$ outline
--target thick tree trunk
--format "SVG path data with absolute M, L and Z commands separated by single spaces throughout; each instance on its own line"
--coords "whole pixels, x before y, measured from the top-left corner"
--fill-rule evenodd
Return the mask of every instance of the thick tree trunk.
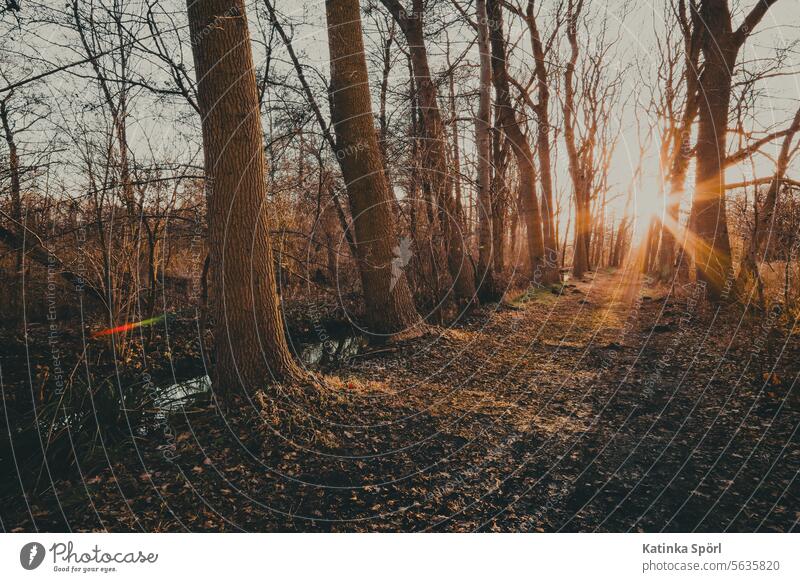
M 731 91 L 731 80 L 738 49 L 732 37 L 731 19 L 726 0 L 704 0 L 701 9 L 702 21 L 709 31 L 701 49 L 704 57 L 704 69 L 700 84 L 701 98 L 699 106 L 698 122 L 696 184 L 692 212 L 692 227 L 699 240 L 695 251 L 698 278 L 708 283 L 709 298 L 717 301 L 729 293 L 732 270 L 732 262 L 726 210 L 723 163 L 726 156 L 726 139 Z
M 587 192 L 589 187 L 583 186 L 584 182 L 579 173 L 578 177 L 573 179 L 573 184 L 576 184 L 575 199 L 575 219 L 573 265 L 572 269 L 574 277 L 578 279 L 582 278 L 585 272 L 591 270 L 590 256 L 589 251 L 591 239 L 591 214 L 590 201 Z
M 439 222 L 444 235 L 448 268 L 453 281 L 453 289 L 456 300 L 463 305 L 476 300 L 475 287 L 475 275 L 471 260 L 467 253 L 464 237 L 465 233 L 461 231 L 456 203 L 451 194 L 452 175 L 447 164 L 447 141 L 437 97 L 437 90 L 431 74 L 427 50 L 424 41 L 423 28 L 424 0 L 412 0 L 412 11 L 405 10 L 398 0 L 382 0 L 402 31 L 408 44 L 417 91 L 422 125 L 422 145 L 423 187 L 439 207 Z
M 533 159 L 533 153 L 522 131 L 511 102 L 510 93 L 510 83 L 508 78 L 501 3 L 497 0 L 488 0 L 487 4 L 490 26 L 490 35 L 492 51 L 492 71 L 501 128 L 511 142 L 517 162 L 519 173 L 522 207 L 521 211 L 526 225 L 528 254 L 532 276 L 535 284 L 548 284 L 559 280 L 557 267 L 545 263 L 545 252 L 542 228 L 542 220 L 536 190 L 536 174 Z
M 198 100 L 201 113 L 207 187 L 212 300 L 214 312 L 214 384 L 217 394 L 229 395 L 237 383 L 246 390 L 263 388 L 274 382 L 290 382 L 300 380 L 304 375 L 292 359 L 284 335 L 284 325 L 278 301 L 266 208 L 266 171 L 258 97 L 248 27 L 243 0 L 187 0 L 188 13 L 198 88 Z
M 731 16 L 727 0 L 702 0 L 700 4 L 700 20 L 706 32 L 701 47 L 704 63 L 700 84 L 698 120 L 696 183 L 690 224 L 698 239 L 694 245 L 697 277 L 707 283 L 709 298 L 713 301 L 725 300 L 736 292 L 726 211 L 725 184 L 724 170 L 727 154 L 728 115 L 732 88 L 732 78 L 740 48 L 769 9 L 778 0 L 761 0 L 753 7 L 737 30 L 732 31 Z
M 357 257 L 366 306 L 366 320 L 369 332 L 379 337 L 404 332 L 419 323 L 404 271 L 413 250 L 395 239 L 391 197 L 383 170 L 382 157 L 374 127 L 358 0 L 326 0 L 326 8 L 331 66 L 332 106 L 333 124 L 337 138 L 337 148 L 355 227 Z

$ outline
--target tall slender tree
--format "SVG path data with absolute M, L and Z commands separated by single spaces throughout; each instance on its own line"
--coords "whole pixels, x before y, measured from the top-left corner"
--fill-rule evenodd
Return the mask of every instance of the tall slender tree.
M 685 93 L 683 105 L 679 118 L 666 120 L 670 125 L 668 144 L 671 148 L 668 165 L 665 169 L 669 176 L 666 194 L 666 217 L 661 226 L 661 242 L 659 248 L 657 274 L 660 280 L 668 282 L 676 275 L 678 263 L 684 261 L 684 250 L 678 248 L 675 232 L 679 217 L 679 210 L 691 158 L 691 135 L 698 108 L 699 60 L 701 40 L 705 29 L 699 21 L 697 10 L 688 11 L 685 0 L 678 0 L 673 9 L 677 17 L 683 40 L 683 70 L 680 77 Z M 664 75 L 667 85 L 664 89 L 665 99 L 674 99 L 677 88 L 670 87 L 673 75 Z M 665 42 L 665 54 L 662 59 L 669 64 L 669 38 Z M 671 107 L 666 109 L 674 115 Z
M 383 160 L 374 125 L 358 0 L 326 0 L 326 10 L 331 70 L 332 119 L 336 137 L 337 153 L 345 182 L 355 229 L 356 252 L 366 305 L 366 318 L 369 331 L 380 336 L 408 331 L 419 323 L 404 270 L 412 250 L 396 239 L 392 208 L 393 203 L 384 171 Z
M 478 43 L 480 62 L 479 101 L 475 122 L 477 168 L 477 176 L 478 248 L 478 285 L 480 299 L 487 300 L 496 295 L 493 259 L 491 176 L 490 158 L 491 154 L 491 85 L 492 81 L 491 50 L 486 4 L 486 0 L 476 0 L 476 25 L 478 29 Z
M 382 0 L 402 31 L 408 46 L 418 95 L 422 134 L 421 150 L 423 170 L 423 188 L 438 206 L 440 226 L 443 232 L 449 273 L 453 280 L 453 290 L 456 298 L 462 305 L 475 300 L 475 275 L 472 261 L 465 244 L 465 237 L 459 223 L 457 204 L 451 193 L 452 173 L 449 168 L 447 152 L 448 148 L 441 111 L 438 102 L 438 91 L 431 72 L 426 44 L 424 38 L 424 0 L 412 0 L 412 10 L 405 9 L 399 0 Z
M 570 47 L 570 55 L 565 67 L 564 78 L 564 135 L 569 165 L 569 172 L 573 184 L 575 212 L 573 274 L 574 278 L 581 278 L 586 271 L 591 269 L 590 258 L 591 222 L 591 184 L 588 174 L 588 169 L 581 158 L 576 129 L 575 117 L 576 113 L 575 74 L 579 52 L 578 33 L 578 24 L 583 7 L 583 0 L 568 0 L 566 32 Z
M 538 283 L 554 283 L 558 272 L 555 265 L 546 265 L 541 213 L 536 190 L 536 174 L 532 150 L 518 120 L 511 101 L 503 23 L 503 15 L 501 2 L 497 0 L 487 0 L 492 52 L 492 73 L 497 102 L 498 116 L 503 131 L 511 143 L 519 171 L 521 208 L 527 234 L 527 247 L 531 270 Z
M 534 0 L 528 0 L 525 16 L 529 29 L 533 54 L 535 62 L 535 71 L 538 93 L 538 98 L 535 109 L 537 120 L 537 149 L 539 164 L 539 176 L 542 190 L 545 255 L 548 265 L 557 265 L 558 243 L 556 234 L 552 169 L 551 165 L 552 159 L 550 135 L 550 115 L 549 111 L 550 91 L 547 64 L 548 53 L 552 43 L 552 39 L 558 30 L 558 25 L 553 32 L 550 42 L 543 42 L 538 25 Z M 555 274 L 560 280 L 560 273 L 555 270 Z

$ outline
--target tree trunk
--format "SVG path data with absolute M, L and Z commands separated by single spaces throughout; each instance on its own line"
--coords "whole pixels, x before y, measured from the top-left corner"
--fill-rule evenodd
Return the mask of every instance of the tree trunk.
M 480 59 L 479 104 L 475 124 L 477 167 L 477 177 L 478 245 L 479 254 L 478 267 L 478 293 L 481 301 L 488 301 L 496 298 L 497 293 L 494 276 L 492 226 L 491 171 L 490 165 L 491 145 L 491 84 L 492 80 L 491 61 L 491 52 L 486 7 L 486 0 L 476 0 L 476 20 L 478 27 L 478 43 Z
M 526 227 L 527 237 L 527 246 L 532 276 L 535 284 L 550 284 L 559 280 L 557 267 L 546 264 L 541 215 L 535 186 L 536 176 L 532 151 L 522 131 L 511 102 L 510 93 L 510 84 L 507 71 L 506 51 L 502 17 L 502 6 L 498 0 L 487 0 L 489 20 L 492 24 L 490 31 L 492 54 L 492 72 L 496 95 L 499 117 L 502 129 L 512 144 L 518 167 L 520 182 L 520 195 L 522 199 L 522 213 Z
M 382 164 L 382 157 L 374 127 L 358 0 L 326 0 L 326 8 L 331 66 L 332 118 L 337 140 L 337 148 L 355 227 L 357 258 L 366 305 L 366 320 L 369 332 L 381 336 L 404 332 L 419 322 L 404 271 L 413 251 L 404 240 L 393 250 L 395 238 L 392 203 Z
M 413 11 L 406 11 L 398 0 L 382 0 L 404 34 L 409 49 L 421 115 L 422 139 L 423 189 L 427 190 L 439 207 L 439 219 L 445 242 L 448 268 L 453 281 L 453 290 L 456 299 L 462 306 L 476 300 L 475 289 L 475 275 L 471 260 L 466 251 L 464 237 L 458 220 L 456 204 L 451 194 L 452 175 L 447 164 L 447 141 L 437 97 L 437 91 L 431 75 L 427 51 L 424 41 L 423 26 L 424 0 L 412 0 Z
M 266 169 L 258 97 L 248 27 L 243 0 L 187 0 L 187 4 L 201 113 L 207 187 L 212 300 L 214 313 L 214 384 L 217 394 L 230 395 L 236 382 L 246 390 L 263 388 L 274 382 L 299 381 L 304 375 L 292 359 L 284 334 L 284 325 L 278 302 L 266 207 Z
M 560 263 L 562 270 L 565 266 L 566 262 L 566 252 L 569 229 L 570 229 L 572 216 L 573 215 L 572 208 L 573 202 L 571 199 L 570 202 L 567 214 L 567 221 L 566 226 L 564 230 L 564 234 L 563 241 L 561 247 L 561 256 Z
M 575 209 L 575 221 L 573 267 L 573 277 L 577 279 L 582 278 L 585 272 L 591 270 L 591 266 L 589 254 L 591 222 L 591 215 L 590 204 L 584 188 L 582 179 L 579 177 L 573 182 L 578 184 L 581 190 L 576 190 Z
M 550 125 L 549 114 L 549 100 L 550 96 L 547 73 L 545 49 L 542 43 L 536 20 L 533 0 L 529 0 L 526 12 L 526 18 L 530 30 L 532 49 L 535 61 L 535 70 L 538 88 L 538 100 L 535 110 L 537 117 L 537 150 L 539 162 L 539 177 L 542 189 L 543 219 L 543 231 L 545 250 L 545 258 L 548 264 L 558 265 L 558 242 L 555 224 L 555 215 L 551 161 Z M 560 271 L 555 271 L 560 282 Z
M 509 195 L 506 180 L 506 174 L 508 162 L 507 142 L 503 136 L 498 117 L 495 113 L 495 123 L 492 133 L 492 146 L 493 172 L 491 186 L 492 248 L 493 252 L 492 259 L 496 276 L 502 274 L 505 268 L 505 239 L 507 210 Z
M 709 298 L 713 301 L 726 300 L 735 284 L 732 271 L 732 261 L 726 209 L 724 166 L 727 155 L 726 150 L 729 108 L 732 89 L 732 77 L 740 48 L 775 0 L 762 0 L 756 4 L 736 31 L 732 31 L 731 16 L 727 0 L 702 0 L 700 6 L 700 20 L 706 31 L 701 46 L 704 63 L 703 72 L 699 81 L 701 98 L 699 103 L 698 120 L 696 183 L 691 218 L 692 229 L 697 236 L 695 251 L 697 277 L 707 283 Z
M 567 26 L 567 34 L 571 50 L 570 57 L 565 68 L 564 81 L 564 135 L 568 157 L 570 176 L 573 184 L 575 208 L 575 219 L 573 265 L 573 278 L 581 279 L 585 272 L 591 269 L 589 253 L 591 221 L 590 192 L 591 185 L 587 176 L 587 169 L 582 164 L 576 141 L 574 116 L 576 107 L 575 98 L 574 76 L 578 56 L 577 23 L 583 4 L 581 0 L 576 5 L 570 4 Z
M 390 193 L 393 198 L 393 190 L 392 185 L 393 181 L 390 169 L 388 151 L 389 128 L 387 114 L 387 100 L 392 61 L 392 46 L 394 42 L 395 29 L 393 24 L 388 37 L 384 43 L 382 52 L 383 64 L 381 79 L 379 98 L 379 113 L 378 118 L 380 130 L 379 141 L 386 178 Z
M 713 300 L 719 300 L 723 297 L 726 280 L 730 277 L 732 268 L 726 211 L 724 183 L 723 161 L 726 156 L 726 137 L 731 89 L 732 67 L 735 61 L 737 49 L 732 43 L 731 20 L 727 0 L 704 0 L 701 4 L 701 18 L 708 31 L 702 49 L 704 60 L 704 70 L 700 82 L 701 100 L 699 105 L 698 120 L 696 183 L 691 218 L 692 228 L 698 239 L 695 248 L 697 277 L 707 283 L 709 297 Z
M 685 265 L 685 249 L 680 246 L 680 259 L 677 255 L 679 249 L 675 234 L 679 231 L 679 211 L 691 157 L 691 138 L 692 128 L 697 114 L 699 99 L 699 59 L 702 40 L 705 30 L 697 12 L 693 11 L 688 15 L 685 0 L 680 0 L 678 7 L 678 19 L 682 29 L 684 50 L 684 68 L 686 97 L 681 118 L 675 121 L 678 125 L 673 146 L 672 158 L 670 166 L 665 218 L 662 222 L 657 274 L 659 281 L 670 282 L 678 273 L 678 262 Z
M 19 159 L 15 136 L 9 118 L 8 104 L 11 95 L 9 94 L 0 103 L 0 119 L 4 133 L 4 138 L 8 147 L 9 169 L 11 191 L 11 216 L 15 224 L 14 229 L 20 228 L 23 224 L 21 196 L 21 180 Z M 20 314 L 22 292 L 21 285 L 23 280 L 22 273 L 24 261 L 24 249 L 21 244 L 15 251 L 14 276 L 11 285 L 11 313 Z

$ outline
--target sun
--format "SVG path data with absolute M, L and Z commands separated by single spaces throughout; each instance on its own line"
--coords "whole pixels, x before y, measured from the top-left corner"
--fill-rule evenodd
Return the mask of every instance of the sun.
M 664 188 L 661 176 L 657 173 L 651 173 L 643 176 L 639 185 L 635 188 L 633 198 L 634 242 L 641 242 L 645 237 L 653 220 L 662 218 L 664 208 Z

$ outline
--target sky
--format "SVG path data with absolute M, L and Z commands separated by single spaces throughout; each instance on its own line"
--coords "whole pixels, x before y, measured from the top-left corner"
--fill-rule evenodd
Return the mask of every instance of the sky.
M 647 120 L 642 112 L 649 98 L 647 85 L 655 82 L 657 62 L 656 38 L 665 36 L 666 28 L 674 26 L 665 10 L 667 3 L 660 1 L 610 0 L 606 2 L 589 2 L 592 18 L 591 32 L 596 31 L 604 15 L 608 20 L 608 37 L 618 39 L 613 54 L 613 67 L 625 71 L 618 121 L 618 142 L 608 178 L 615 194 L 624 193 L 638 162 L 640 149 L 639 132 L 646 133 Z M 772 77 L 758 84 L 758 100 L 755 114 L 745 125 L 755 138 L 785 126 L 800 103 L 800 50 L 796 47 L 788 51 L 780 71 L 783 76 Z M 752 71 L 773 57 L 778 49 L 789 47 L 800 40 L 800 0 L 779 0 L 770 10 L 742 50 L 739 61 Z M 327 71 L 327 52 L 324 14 L 321 1 L 277 0 L 277 7 L 289 22 L 296 23 L 294 44 L 318 70 Z M 469 49 L 469 54 L 462 67 L 476 77 L 477 49 L 473 46 L 474 31 L 461 24 L 452 24 L 458 12 L 450 8 L 451 19 L 438 39 L 429 40 L 428 48 L 436 70 L 445 70 L 443 42 L 445 35 L 451 44 L 453 54 Z M 651 140 L 641 179 L 634 192 L 635 202 L 640 208 L 655 206 L 659 197 L 660 171 L 657 157 L 658 135 Z M 529 51 L 527 32 L 518 20 L 506 15 L 506 25 L 513 49 L 510 61 L 519 78 L 527 80 L 533 58 Z M 751 162 L 727 169 L 728 182 L 738 182 L 771 174 L 773 166 L 771 159 L 780 147 L 780 140 L 776 140 Z M 558 188 L 566 193 L 570 188 L 563 146 L 559 142 L 555 179 Z M 550 0 L 541 3 L 540 25 L 547 36 L 551 25 L 551 14 L 557 2 Z M 731 2 L 734 26 L 738 25 L 756 1 Z M 400 59 L 392 70 L 391 84 L 407 85 L 407 69 Z M 472 149 L 472 126 L 466 123 L 461 125 L 462 149 L 468 157 Z M 370 45 L 370 40 L 379 36 L 373 19 L 363 18 L 367 44 L 377 51 L 377 43 Z M 610 206 L 610 211 L 622 214 L 625 196 L 621 195 Z M 464 88 L 463 93 L 472 94 L 465 106 L 475 111 L 474 86 Z M 470 0 L 458 0 L 467 13 L 474 13 L 474 3 Z M 373 87 L 378 84 L 378 70 L 372 65 Z M 731 151 L 739 148 L 732 135 L 728 145 Z M 447 21 L 447 9 L 441 8 L 437 16 Z M 556 95 L 551 109 L 559 106 Z M 640 221 L 639 228 L 648 226 L 645 221 Z M 691 187 L 691 173 L 687 185 Z
M 614 133 L 619 138 L 608 179 L 614 194 L 625 193 L 639 156 L 639 132 L 649 123 L 643 108 L 649 97 L 647 86 L 655 77 L 655 42 L 672 23 L 664 20 L 666 6 L 662 1 L 588 0 L 592 18 L 588 33 L 595 35 L 604 15 L 608 21 L 608 38 L 618 38 L 612 54 L 612 70 L 625 71 Z M 800 39 L 800 0 L 778 0 L 743 49 L 740 59 L 751 70 L 761 66 L 782 47 L 786 52 L 780 75 L 760 83 L 756 112 L 746 125 L 756 135 L 784 126 L 797 107 L 800 94 L 800 52 L 794 44 Z M 137 91 L 131 110 L 131 140 L 140 159 L 169 155 L 201 163 L 197 117 L 185 105 L 153 97 L 143 89 Z M 36 5 L 44 6 L 57 15 L 65 15 L 63 1 L 24 2 L 21 29 L 3 16 L 4 36 L 0 46 L 25 66 L 16 70 L 3 66 L 3 73 L 13 80 L 23 68 L 25 74 L 35 74 L 82 57 L 76 37 L 56 26 L 38 23 Z M 471 80 L 457 89 L 462 147 L 468 162 L 473 156 L 473 127 L 469 119 L 476 107 L 475 85 L 478 57 L 472 29 L 457 21 L 455 10 L 444 0 L 431 18 L 433 24 L 444 23 L 441 33 L 427 42 L 435 72 L 444 70 L 443 40 L 448 38 L 453 55 L 467 50 L 466 57 L 457 68 L 457 74 Z M 90 105 L 97 91 L 87 85 L 88 65 L 48 77 L 47 82 L 36 87 L 54 103 L 37 139 L 48 139 L 49 133 L 73 130 L 78 122 L 94 114 Z M 319 0 L 276 0 L 277 8 L 294 35 L 294 43 L 304 62 L 327 78 L 328 56 L 323 2 Z M 659 176 L 656 139 L 651 142 L 640 184 L 636 184 L 635 199 L 641 209 L 655 204 L 659 193 Z M 513 49 L 510 60 L 515 75 L 526 80 L 532 64 L 527 33 L 520 23 L 505 17 Z M 262 0 L 247 0 L 258 69 L 262 67 L 266 55 L 259 43 L 265 28 Z M 773 166 L 768 156 L 757 156 L 754 165 L 745 164 L 728 170 L 728 180 L 738 182 L 753 176 L 770 175 Z M 363 17 L 370 60 L 373 93 L 377 91 L 378 18 Z M 179 0 L 165 0 L 160 6 L 186 41 L 185 4 Z M 555 168 L 556 188 L 568 200 L 570 188 L 563 147 L 559 140 Z M 389 86 L 404 89 L 409 81 L 403 54 L 396 46 Z M 545 36 L 549 33 L 554 0 L 541 1 L 540 25 Z M 285 51 L 280 44 L 272 57 L 281 62 L 276 66 L 294 83 Z M 735 27 L 756 0 L 732 2 Z M 134 64 L 153 78 L 159 77 L 158 67 L 141 58 Z M 175 57 L 191 67 L 190 51 L 185 41 L 181 54 L 174 45 Z M 621 215 L 625 196 L 616 196 L 608 212 Z M 471 0 L 458 0 L 468 13 L 474 11 Z M 141 0 L 128 0 L 127 6 L 142 11 Z M 773 155 L 781 144 L 777 141 L 763 151 Z M 322 80 L 310 75 L 315 87 L 323 92 Z M 558 89 L 550 109 L 558 110 Z M 405 113 L 400 109 L 393 117 L 399 120 Z M 554 110 L 554 121 L 558 128 L 559 118 Z M 732 136 L 730 149 L 736 149 Z

